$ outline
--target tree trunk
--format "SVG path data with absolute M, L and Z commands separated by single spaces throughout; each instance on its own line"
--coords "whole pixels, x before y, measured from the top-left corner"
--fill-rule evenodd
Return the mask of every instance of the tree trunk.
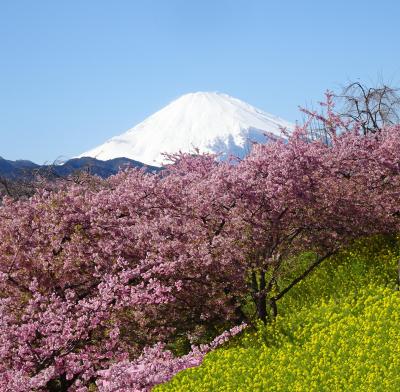
M 76 379 L 76 375 L 72 380 L 67 380 L 65 373 L 58 378 L 59 379 L 54 379 L 49 381 L 46 386 L 48 391 L 51 392 L 68 392 L 69 387 L 73 384 Z
M 238 299 L 234 296 L 231 295 L 231 290 L 227 287 L 225 287 L 224 290 L 225 295 L 228 297 L 228 301 L 230 305 L 234 308 L 235 314 L 237 318 L 236 323 L 240 324 L 247 320 L 247 318 L 241 307 L 238 303 Z
M 272 317 L 273 319 L 276 318 L 277 314 L 278 314 L 278 310 L 277 305 L 275 298 L 271 298 L 270 300 L 270 304 L 272 312 Z
M 266 323 L 267 319 L 267 303 L 265 289 L 266 288 L 265 273 L 266 272 L 262 271 L 260 273 L 260 281 L 258 289 L 257 307 L 257 311 L 258 317 L 263 323 Z

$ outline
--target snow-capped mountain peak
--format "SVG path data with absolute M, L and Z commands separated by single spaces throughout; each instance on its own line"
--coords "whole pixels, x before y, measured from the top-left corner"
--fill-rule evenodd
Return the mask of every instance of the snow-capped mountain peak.
M 151 165 L 161 166 L 164 160 L 163 153 L 188 152 L 193 152 L 197 149 L 201 152 L 221 153 L 223 157 L 230 154 L 241 157 L 248 153 L 252 141 L 265 142 L 269 138 L 264 135 L 281 136 L 281 127 L 291 129 L 293 125 L 282 119 L 258 109 L 240 100 L 223 93 L 213 92 L 197 92 L 183 95 L 126 132 L 110 139 L 103 144 L 91 150 L 80 155 L 80 157 L 88 156 L 103 160 L 124 157 L 136 160 Z

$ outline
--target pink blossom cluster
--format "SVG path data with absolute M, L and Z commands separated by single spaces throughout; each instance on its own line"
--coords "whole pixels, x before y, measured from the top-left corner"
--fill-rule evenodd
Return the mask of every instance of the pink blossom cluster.
M 204 344 L 200 346 L 192 346 L 191 351 L 187 354 L 181 357 L 175 357 L 170 350 L 165 349 L 165 344 L 159 343 L 150 348 L 145 348 L 142 354 L 135 361 L 129 361 L 119 362 L 111 366 L 106 370 L 99 371 L 99 377 L 96 384 L 100 392 L 123 392 L 128 391 L 145 392 L 150 391 L 153 386 L 169 381 L 175 374 L 182 370 L 200 365 L 205 355 L 210 351 L 215 349 L 226 342 L 231 338 L 244 330 L 248 326 L 244 323 L 224 332 L 213 340 L 210 344 Z

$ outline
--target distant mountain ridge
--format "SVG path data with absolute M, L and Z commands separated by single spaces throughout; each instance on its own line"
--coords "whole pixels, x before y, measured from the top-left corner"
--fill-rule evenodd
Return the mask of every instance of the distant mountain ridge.
M 145 167 L 150 171 L 160 170 L 159 169 L 128 158 L 117 158 L 104 161 L 89 157 L 71 159 L 62 164 L 40 165 L 27 160 L 18 160 L 14 161 L 5 159 L 0 156 L 0 177 L 11 179 L 27 178 L 31 177 L 37 172 L 49 170 L 56 175 L 63 177 L 67 176 L 79 171 L 87 171 L 92 174 L 105 178 L 115 174 L 121 169 L 127 167 Z
M 63 177 L 82 170 L 88 171 L 92 174 L 105 177 L 115 174 L 122 168 L 127 166 L 138 167 L 146 166 L 149 171 L 159 170 L 165 162 L 164 154 L 185 153 L 213 153 L 224 159 L 231 155 L 242 158 L 250 152 L 253 142 L 264 143 L 282 137 L 281 129 L 292 130 L 294 125 L 278 117 L 256 108 L 238 99 L 222 93 L 214 92 L 198 92 L 183 95 L 126 132 L 110 139 L 101 145 L 61 164 L 39 165 L 27 160 L 10 161 L 0 157 L 0 177 L 11 178 L 28 178 L 38 171 L 50 170 L 54 175 Z

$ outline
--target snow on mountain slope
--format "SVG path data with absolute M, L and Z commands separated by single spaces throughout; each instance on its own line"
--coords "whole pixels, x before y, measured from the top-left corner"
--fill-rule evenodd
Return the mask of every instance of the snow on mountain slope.
M 240 100 L 221 93 L 198 92 L 187 94 L 182 96 L 134 127 L 121 135 L 111 138 L 103 144 L 91 150 L 80 155 L 80 157 L 92 157 L 102 160 L 124 157 L 136 160 L 150 165 L 161 166 L 164 161 L 163 153 L 188 152 L 194 152 L 197 148 L 200 152 L 221 153 L 223 158 L 230 154 L 242 157 L 247 154 L 253 141 L 264 143 L 268 140 L 265 134 L 281 137 L 280 127 L 292 129 L 293 125 L 277 117 L 262 111 Z

